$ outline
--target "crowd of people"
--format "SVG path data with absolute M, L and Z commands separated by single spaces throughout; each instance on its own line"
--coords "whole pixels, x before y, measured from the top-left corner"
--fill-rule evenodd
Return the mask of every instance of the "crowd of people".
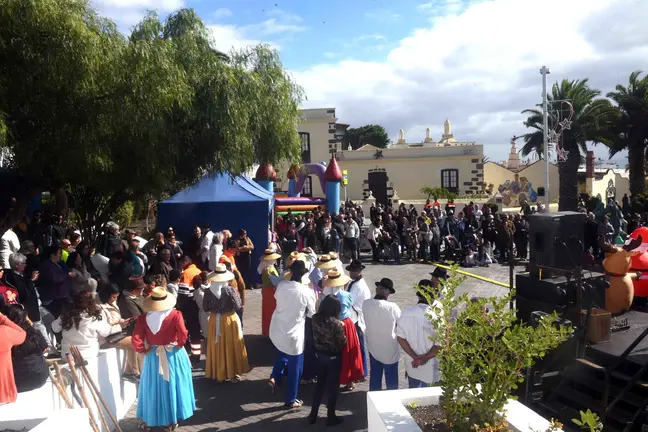
M 424 298 L 418 295 L 418 304 L 402 311 L 388 299 L 396 290 L 388 277 L 376 282 L 373 294 L 363 276 L 364 265 L 358 258 L 365 242 L 373 261 L 456 262 L 467 267 L 508 261 L 511 253 L 520 260 L 528 257 L 529 215 L 545 209 L 524 205 L 520 214 L 500 214 L 488 205 L 442 203 L 429 199 L 420 211 L 412 205 L 378 204 L 370 208 L 368 225 L 361 207 L 347 202 L 338 215 L 319 208 L 310 213 L 278 216 L 258 266 L 252 264 L 253 242 L 242 229 L 235 238 L 229 230 L 212 231 L 209 225 L 195 226 L 191 238 L 179 243 L 171 226 L 148 242 L 129 229 L 121 233 L 117 224 L 109 222 L 94 248 L 57 215 L 45 223 L 39 211 L 2 235 L 0 244 L 0 404 L 15 401 L 18 393 L 42 387 L 48 377 L 48 360 L 56 361 L 76 347 L 89 360 L 98 356 L 102 348 L 118 348 L 124 351 L 123 378 L 140 385 L 138 408 L 142 431 L 159 426 L 171 430 L 196 410 L 190 371 L 204 355 L 206 379 L 237 383 L 250 369 L 243 331 L 246 290 L 256 288 L 258 279 L 262 290 L 262 334 L 270 338 L 276 350 L 276 358 L 268 384 L 273 393 L 283 384 L 285 408 L 300 408 L 299 384 L 313 384 L 313 402 L 308 421 L 315 424 L 322 399 L 327 392 L 328 425 L 338 424 L 343 420 L 335 414 L 339 387 L 353 390 L 356 383 L 368 380 L 370 391 L 398 388 L 398 365 L 402 350 L 409 387 L 429 386 L 440 380 L 433 329 L 428 318 L 434 311 Z M 611 243 L 623 241 L 629 232 L 647 224 L 646 214 L 630 213 L 624 196 L 624 205 L 612 201 L 587 213 L 584 232 L 585 251 L 593 263 L 600 257 L 599 240 Z M 418 283 L 439 291 L 448 273 L 438 266 L 429 278 Z
M 177 241 L 172 227 L 147 242 L 129 228 L 120 233 L 117 223 L 108 222 L 94 249 L 72 228 L 65 228 L 64 219 L 57 215 L 44 224 L 40 212 L 35 212 L 31 223 L 22 223 L 5 233 L 0 240 L 0 326 L 1 333 L 0 354 L 4 359 L 0 367 L 0 404 L 15 402 L 19 393 L 41 387 L 49 377 L 48 362 L 61 361 L 76 347 L 87 362 L 98 357 L 102 349 L 117 348 L 124 351 L 123 379 L 139 384 L 138 415 L 143 419 L 139 429 L 146 430 L 158 426 L 173 430 L 178 421 L 190 417 L 195 407 L 191 377 L 192 366 L 206 353 L 206 376 L 220 381 L 236 381 L 249 369 L 242 331 L 242 320 L 247 278 L 251 286 L 251 256 L 254 246 L 243 229 L 235 239 L 229 231 L 212 232 L 207 225 L 195 228 L 193 237 L 183 244 Z

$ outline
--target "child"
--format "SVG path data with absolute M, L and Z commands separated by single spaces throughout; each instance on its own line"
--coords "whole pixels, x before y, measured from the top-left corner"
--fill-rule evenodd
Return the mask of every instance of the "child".
M 483 245 L 481 246 L 480 251 L 480 265 L 483 266 L 487 266 L 490 264 L 498 262 L 493 258 L 492 257 L 492 247 L 490 242 L 489 241 L 485 241 Z
M 476 261 L 474 252 L 473 252 L 472 248 L 468 248 L 463 262 L 463 267 L 472 267 L 476 266 Z

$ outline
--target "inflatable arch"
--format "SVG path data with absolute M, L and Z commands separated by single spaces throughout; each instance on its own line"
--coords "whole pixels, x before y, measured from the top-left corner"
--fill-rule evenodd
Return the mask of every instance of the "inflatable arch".
M 295 187 L 295 194 L 300 194 L 301 193 L 307 177 L 310 175 L 314 175 L 318 177 L 322 191 L 326 196 L 326 181 L 325 179 L 326 165 L 323 163 L 319 164 L 303 164 L 297 172 Z

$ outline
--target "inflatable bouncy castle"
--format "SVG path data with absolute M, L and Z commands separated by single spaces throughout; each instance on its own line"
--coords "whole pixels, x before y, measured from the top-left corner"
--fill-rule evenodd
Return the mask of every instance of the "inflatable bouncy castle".
M 288 191 L 288 197 L 284 196 L 275 196 L 275 213 L 279 215 L 285 214 L 290 208 L 294 214 L 309 212 L 318 207 L 325 208 L 332 214 L 338 213 L 340 206 L 340 184 L 343 178 L 342 172 L 335 157 L 332 157 L 327 166 L 324 162 L 317 164 L 305 164 L 299 167 L 295 165 L 291 167 L 287 174 L 289 180 Z M 311 175 L 318 178 L 320 185 L 325 197 L 302 197 L 300 196 L 307 178 Z

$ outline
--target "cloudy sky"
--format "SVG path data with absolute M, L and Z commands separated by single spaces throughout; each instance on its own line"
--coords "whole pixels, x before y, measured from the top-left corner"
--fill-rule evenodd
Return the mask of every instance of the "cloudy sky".
M 440 139 L 444 119 L 451 119 L 455 139 L 485 144 L 484 152 L 492 160 L 506 160 L 512 136 L 525 133 L 520 112 L 541 102 L 541 79 L 539 68 L 544 64 L 551 68 L 550 83 L 563 78 L 576 79 L 589 78 L 592 86 L 607 94 L 619 83 L 625 84 L 631 71 L 648 68 L 648 0 L 301 0 L 93 0 L 101 13 L 114 19 L 125 32 L 151 8 L 163 16 L 181 7 L 193 7 L 212 29 L 218 48 L 223 50 L 263 42 L 270 43 L 279 49 L 285 66 L 290 69 L 308 96 L 305 107 L 336 107 L 339 121 L 356 126 L 371 123 L 383 125 L 394 140 L 402 127 L 409 142 L 421 142 L 426 128 L 430 126 L 434 140 Z M 607 151 L 600 146 L 594 149 L 599 157 L 607 159 Z M 626 160 L 623 155 L 614 159 L 624 167 Z

